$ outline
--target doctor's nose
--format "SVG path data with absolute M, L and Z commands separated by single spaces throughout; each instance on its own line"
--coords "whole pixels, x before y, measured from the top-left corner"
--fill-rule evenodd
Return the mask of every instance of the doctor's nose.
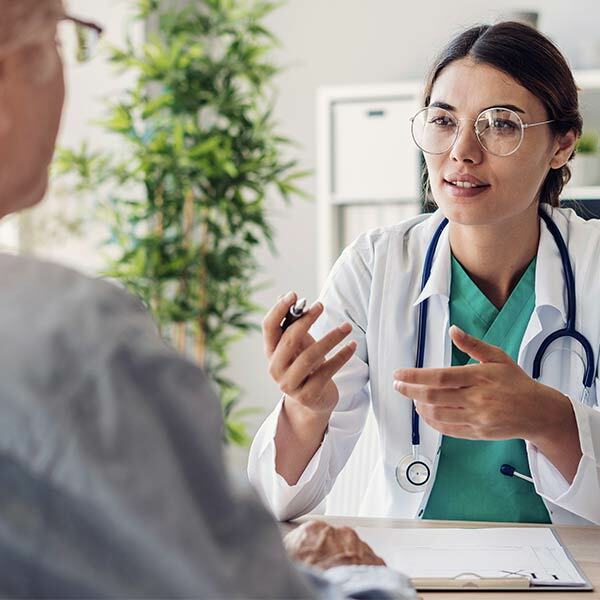
M 474 164 L 478 164 L 482 161 L 484 151 L 477 137 L 472 121 L 460 122 L 457 139 L 450 151 L 450 157 L 453 161 L 460 162 L 469 162 Z

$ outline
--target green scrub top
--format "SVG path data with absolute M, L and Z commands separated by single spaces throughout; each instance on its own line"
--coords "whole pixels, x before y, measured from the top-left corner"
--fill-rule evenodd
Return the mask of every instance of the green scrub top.
M 547 509 L 532 484 L 515 477 L 504 476 L 499 471 L 501 464 L 511 464 L 521 473 L 530 475 L 524 440 L 518 439 L 495 441 L 467 440 L 443 436 L 436 478 L 423 515 L 427 519 L 542 523 L 551 523 Z M 522 338 L 535 305 L 535 257 L 528 267 L 503 307 L 499 310 L 483 293 L 471 279 L 457 260 L 452 255 L 450 307 L 450 322 L 470 334 L 502 349 L 516 361 Z M 477 362 L 452 345 L 452 366 Z

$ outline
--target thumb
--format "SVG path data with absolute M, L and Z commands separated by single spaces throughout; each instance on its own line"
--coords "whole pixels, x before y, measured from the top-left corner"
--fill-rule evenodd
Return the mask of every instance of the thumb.
M 497 347 L 489 344 L 475 337 L 468 334 L 455 325 L 452 325 L 449 331 L 452 341 L 457 348 L 467 354 L 472 358 L 482 363 L 501 363 L 512 362 L 512 360 L 504 351 Z

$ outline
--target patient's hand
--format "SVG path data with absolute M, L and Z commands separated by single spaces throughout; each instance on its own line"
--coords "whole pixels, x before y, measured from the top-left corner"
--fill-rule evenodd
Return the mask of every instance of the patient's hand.
M 284 537 L 284 545 L 292 558 L 323 569 L 341 565 L 366 565 L 385 566 L 385 562 L 373 552 L 371 548 L 359 538 L 356 532 L 348 527 L 333 527 L 322 521 L 314 520 L 302 524 Z

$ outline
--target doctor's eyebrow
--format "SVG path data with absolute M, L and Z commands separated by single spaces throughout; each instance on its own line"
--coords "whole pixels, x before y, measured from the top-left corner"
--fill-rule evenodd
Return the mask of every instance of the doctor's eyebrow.
M 525 114 L 525 111 L 517 106 L 512 104 L 502 103 L 498 103 L 481 109 L 480 112 L 482 112 L 491 108 L 503 108 L 511 110 L 520 113 Z M 428 107 L 435 107 L 440 108 L 451 111 L 456 111 L 455 107 L 445 102 L 441 101 L 435 101 L 437 102 L 430 103 Z

